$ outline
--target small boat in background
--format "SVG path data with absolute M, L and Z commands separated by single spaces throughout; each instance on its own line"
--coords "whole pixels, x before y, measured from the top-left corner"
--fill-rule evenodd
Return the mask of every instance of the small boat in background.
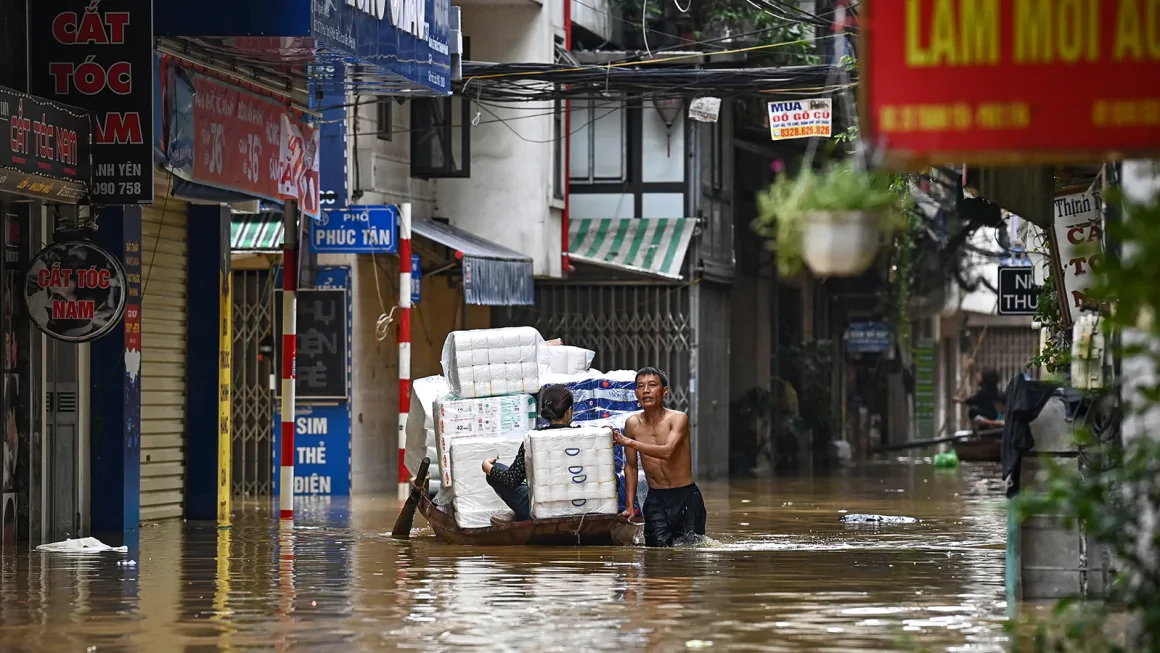
M 1002 429 L 992 429 L 983 432 L 962 431 L 956 432 L 951 445 L 961 462 L 1001 462 Z

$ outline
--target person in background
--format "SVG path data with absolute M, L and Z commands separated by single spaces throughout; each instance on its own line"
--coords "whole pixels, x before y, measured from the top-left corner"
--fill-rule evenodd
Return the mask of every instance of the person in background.
M 977 430 L 997 428 L 1003 428 L 1005 425 L 1005 413 L 1007 408 L 1005 404 L 1005 399 L 998 397 L 994 403 L 994 417 L 985 417 L 981 415 L 976 415 L 972 422 Z
M 969 397 L 955 396 L 954 401 L 965 405 L 968 409 L 968 417 L 972 424 L 978 424 L 980 417 L 987 421 L 993 421 L 999 419 L 999 413 L 996 408 L 996 402 L 1001 401 L 998 372 L 992 369 L 988 369 L 980 372 L 976 372 L 975 377 L 979 389 Z
M 488 483 L 511 510 L 511 512 L 494 515 L 491 521 L 495 525 L 517 521 L 531 520 L 529 492 L 526 481 L 525 454 L 524 446 L 521 445 L 514 461 L 508 466 L 498 462 L 496 458 L 485 460 L 482 465 Z M 550 423 L 542 430 L 571 428 L 574 398 L 570 389 L 562 385 L 550 385 L 542 390 L 540 396 L 540 416 Z

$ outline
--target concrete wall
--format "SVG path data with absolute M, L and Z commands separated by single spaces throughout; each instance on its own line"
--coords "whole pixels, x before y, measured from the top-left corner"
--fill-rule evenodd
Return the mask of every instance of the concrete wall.
M 564 203 L 553 199 L 553 121 L 551 115 L 537 115 L 552 111 L 551 103 L 524 103 L 507 107 L 472 105 L 479 113 L 479 124 L 471 129 L 471 177 L 466 179 L 443 179 L 435 181 L 438 215 L 450 218 L 453 225 L 533 257 L 535 274 L 539 277 L 561 277 L 561 211 Z M 560 8 L 554 2 L 543 5 L 511 6 L 467 6 L 462 8 L 463 35 L 470 40 L 471 59 L 479 61 L 510 62 L 552 62 L 554 57 L 552 13 Z
M 399 104 L 391 100 L 392 122 L 389 141 L 377 136 L 377 106 L 375 96 L 363 95 L 358 98 L 357 120 L 352 107 L 347 123 L 349 152 L 349 190 L 352 204 L 382 204 L 411 202 L 413 218 L 431 218 L 435 210 L 435 187 L 433 182 L 411 177 L 410 169 L 410 103 Z M 357 177 L 355 162 L 356 151 L 358 156 Z M 356 97 L 350 97 L 348 101 L 354 103 Z

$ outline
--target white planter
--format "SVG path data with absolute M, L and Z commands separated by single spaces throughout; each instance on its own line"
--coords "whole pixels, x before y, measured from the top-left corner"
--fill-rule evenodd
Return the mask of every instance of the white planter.
M 880 218 L 877 214 L 858 212 L 812 212 L 803 216 L 802 231 L 802 246 L 804 263 L 817 275 L 824 277 L 844 277 L 859 276 L 868 269 L 873 262 L 879 248 L 880 232 Z

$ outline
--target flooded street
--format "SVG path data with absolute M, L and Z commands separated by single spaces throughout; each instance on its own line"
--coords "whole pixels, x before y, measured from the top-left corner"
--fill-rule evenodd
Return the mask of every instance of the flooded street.
M 232 529 L 172 522 L 144 528 L 127 555 L 108 553 L 84 556 L 26 553 L 4 564 L 0 594 L 0 651 L 235 651 L 263 649 L 325 651 L 423 650 L 558 651 L 648 650 L 813 651 L 890 650 L 1003 651 L 1005 506 L 995 465 L 936 471 L 930 464 L 880 463 L 826 477 L 701 484 L 709 510 L 710 542 L 698 548 L 659 550 L 599 548 L 464 548 L 439 544 L 427 528 L 417 528 L 412 542 L 394 542 L 388 535 L 399 505 L 392 499 L 302 501 L 294 531 L 280 532 L 267 506 L 240 505 Z M 918 524 L 882 526 L 841 524 L 841 511 L 911 516 Z

